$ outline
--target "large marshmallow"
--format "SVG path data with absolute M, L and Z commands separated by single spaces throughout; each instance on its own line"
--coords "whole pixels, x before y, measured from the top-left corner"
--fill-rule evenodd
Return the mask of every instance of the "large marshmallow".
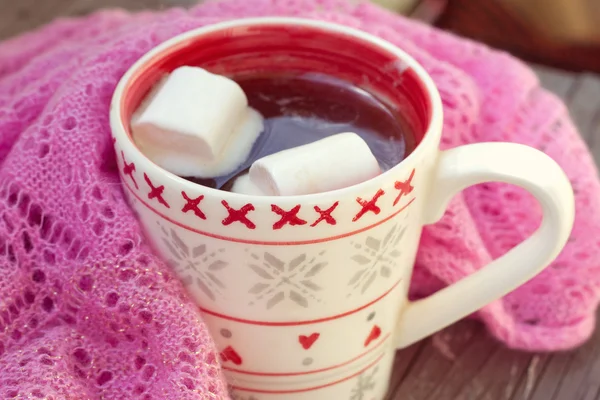
M 265 195 L 285 196 L 309 194 L 325 192 L 354 185 L 372 178 L 382 173 L 380 167 L 365 141 L 356 134 L 349 132 L 331 136 L 309 144 L 286 150 L 265 157 L 254 162 L 250 169 L 249 174 L 251 181 Z
M 261 115 L 248 107 L 247 99 L 242 89 L 232 80 L 196 67 L 179 67 L 158 83 L 140 107 L 131 123 L 134 140 L 142 152 L 156 164 L 171 172 L 181 176 L 214 177 L 231 173 L 246 160 L 254 143 L 264 128 Z
M 235 179 L 230 192 L 241 194 L 260 196 L 263 196 L 264 194 L 252 181 L 249 176 L 249 174 L 243 174 Z

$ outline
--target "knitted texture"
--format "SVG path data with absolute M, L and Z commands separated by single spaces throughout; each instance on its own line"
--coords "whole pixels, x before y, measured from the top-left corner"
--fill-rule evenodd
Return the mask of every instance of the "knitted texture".
M 555 350 L 577 346 L 591 334 L 600 291 L 600 209 L 600 188 L 592 158 L 575 129 L 562 102 L 542 89 L 531 70 L 510 56 L 392 14 L 367 3 L 332 0 L 225 0 L 207 3 L 189 10 L 175 9 L 152 13 L 101 12 L 85 18 L 57 21 L 34 32 L 0 43 L 0 302 L 0 398 L 91 399 L 223 399 L 228 397 L 215 349 L 196 307 L 166 265 L 151 251 L 131 210 L 127 207 L 117 174 L 108 120 L 110 97 L 119 79 L 133 62 L 153 47 L 181 32 L 225 19 L 266 15 L 302 16 L 337 22 L 376 34 L 410 53 L 428 70 L 442 94 L 445 116 L 442 148 L 482 141 L 512 141 L 536 147 L 550 155 L 563 167 L 575 187 L 577 214 L 572 238 L 556 261 L 536 278 L 477 314 L 493 335 L 511 347 L 532 350 Z M 413 297 L 423 297 L 472 273 L 520 242 L 537 228 L 541 215 L 535 200 L 523 191 L 503 184 L 486 184 L 468 189 L 455 199 L 441 222 L 424 230 L 411 292 Z

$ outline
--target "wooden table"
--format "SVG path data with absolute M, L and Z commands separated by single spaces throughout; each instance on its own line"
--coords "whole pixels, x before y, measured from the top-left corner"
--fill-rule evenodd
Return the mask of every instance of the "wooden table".
M 489 336 L 482 325 L 473 321 L 463 321 L 409 348 L 397 353 L 395 370 L 388 399 L 401 400 L 600 400 L 600 329 L 589 342 L 575 351 L 550 354 L 533 354 L 509 350 Z M 0 38 L 30 29 L 59 15 L 80 15 L 96 8 L 119 5 L 134 9 L 192 3 L 192 0 L 120 0 L 22 0 L 18 2 L 5 2 L 0 18 Z M 539 67 L 535 67 L 543 85 L 563 99 L 569 107 L 574 120 L 595 155 L 596 161 L 600 163 L 600 78 L 591 74 L 575 74 Z

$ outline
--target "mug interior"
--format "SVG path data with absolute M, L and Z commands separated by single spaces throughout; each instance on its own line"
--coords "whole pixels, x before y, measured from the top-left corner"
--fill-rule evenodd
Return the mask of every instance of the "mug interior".
M 406 129 L 405 136 L 407 147 L 414 149 L 423 139 L 428 129 L 432 111 L 428 92 L 418 74 L 396 53 L 390 52 L 374 43 L 344 31 L 327 27 L 331 25 L 292 24 L 284 22 L 240 24 L 210 31 L 186 38 L 156 53 L 137 69 L 125 85 L 120 103 L 121 122 L 127 133 L 131 137 L 129 120 L 144 98 L 161 77 L 181 66 L 196 66 L 234 79 L 248 75 L 288 74 L 320 73 L 342 80 L 368 92 L 402 117 Z

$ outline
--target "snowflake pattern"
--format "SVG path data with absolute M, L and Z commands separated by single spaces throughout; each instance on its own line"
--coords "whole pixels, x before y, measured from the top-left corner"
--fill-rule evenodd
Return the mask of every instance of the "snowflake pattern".
M 351 391 L 349 400 L 365 400 L 369 394 L 366 392 L 370 392 L 374 390 L 376 385 L 374 378 L 378 371 L 379 367 L 377 365 L 370 373 L 366 372 L 359 375 L 356 380 L 356 384 Z
M 252 305 L 261 300 L 266 300 L 266 308 L 270 309 L 286 299 L 304 308 L 308 307 L 310 302 L 322 302 L 319 293 L 322 288 L 313 279 L 328 265 L 325 261 L 318 262 L 318 257 L 309 257 L 304 253 L 286 262 L 265 251 L 262 256 L 250 253 L 253 261 L 248 265 L 262 280 L 254 284 L 248 291 L 255 299 L 248 304 Z M 320 258 L 325 252 L 324 251 L 318 254 Z
M 221 254 L 224 253 L 224 249 L 219 249 L 215 251 L 208 251 L 207 247 L 204 243 L 191 247 L 186 244 L 173 229 L 167 230 L 159 224 L 163 234 L 162 240 L 169 251 L 173 258 L 168 260 L 169 263 L 180 277 L 184 285 L 187 286 L 194 284 L 209 298 L 214 301 L 218 296 L 222 296 L 225 285 L 217 276 L 219 271 L 227 267 L 228 263 L 220 259 Z
M 379 275 L 380 276 L 387 279 L 392 275 L 392 271 L 395 267 L 397 258 L 401 255 L 398 245 L 405 233 L 406 227 L 400 228 L 397 223 L 388 232 L 383 239 L 377 239 L 371 236 L 367 236 L 364 243 L 352 243 L 359 252 L 352 256 L 351 260 L 358 264 L 360 268 L 352 277 L 348 283 L 352 288 L 347 296 L 349 296 L 359 291 L 363 295 Z

